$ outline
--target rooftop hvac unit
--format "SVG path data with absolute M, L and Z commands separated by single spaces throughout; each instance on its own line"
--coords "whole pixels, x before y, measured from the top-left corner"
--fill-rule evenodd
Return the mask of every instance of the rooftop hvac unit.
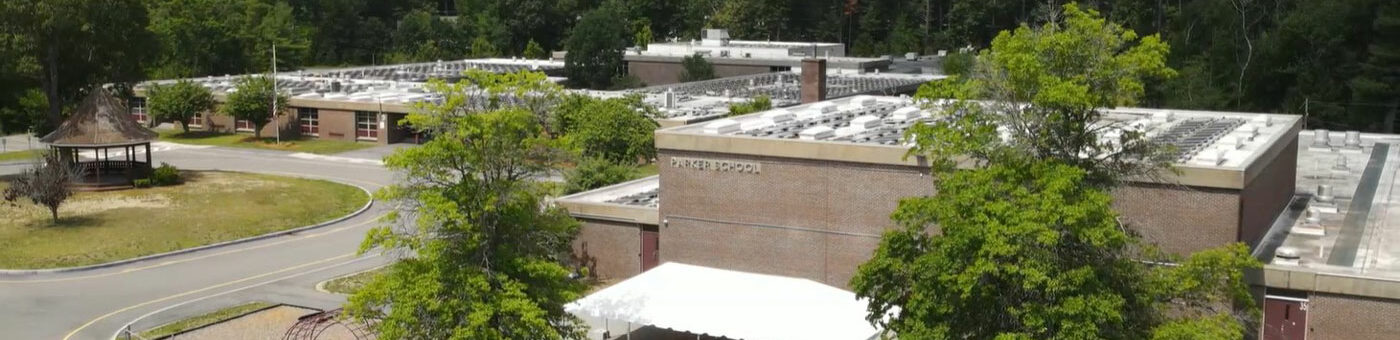
M 770 120 L 776 123 L 782 123 L 790 121 L 794 119 L 794 115 L 792 113 L 785 110 L 773 110 L 760 114 L 764 118 Z
M 834 129 L 828 126 L 817 126 L 802 130 L 799 134 L 799 138 L 803 140 L 825 140 L 834 137 L 835 133 Z
M 738 132 L 741 128 L 740 123 L 732 119 L 720 119 L 705 125 L 702 131 L 707 134 L 729 134 Z
M 871 129 L 879 127 L 881 123 L 880 119 L 877 117 L 869 115 L 864 115 L 855 118 L 850 121 L 850 126 L 855 127 L 862 129 Z
M 834 112 L 837 108 L 835 104 L 828 102 L 820 102 L 810 106 L 811 109 L 820 113 L 829 113 Z
M 856 96 L 851 102 L 861 107 L 868 107 L 874 105 L 876 100 L 874 97 L 866 95 Z
M 917 118 L 921 115 L 921 111 L 916 107 L 904 107 L 896 110 L 892 112 L 888 119 L 892 121 L 899 122 L 906 122 Z
M 1345 136 L 1344 142 L 1344 146 L 1349 149 L 1361 149 L 1361 135 L 1359 131 L 1346 131 Z
M 1322 148 L 1326 148 L 1330 147 L 1330 138 L 1329 131 L 1324 129 L 1318 129 L 1314 131 L 1314 138 L 1313 142 L 1312 147 Z

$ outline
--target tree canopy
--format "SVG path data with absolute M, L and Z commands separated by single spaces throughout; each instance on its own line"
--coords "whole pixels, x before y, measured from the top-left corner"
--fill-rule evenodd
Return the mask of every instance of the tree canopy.
M 1136 34 L 1104 20 L 1098 12 L 1068 4 L 1059 20 L 999 34 L 990 49 L 980 52 L 968 77 L 926 85 L 916 97 L 941 118 L 909 129 L 910 155 L 929 157 L 936 195 L 903 199 L 891 217 L 898 227 L 884 234 L 873 258 L 860 267 L 850 283 L 857 295 L 869 299 L 869 320 L 903 337 L 923 339 L 997 338 L 1002 339 L 1131 339 L 1240 338 L 1259 316 L 1243 276 L 1246 269 L 1260 267 L 1243 244 L 1236 243 L 1182 257 L 1156 251 L 1154 246 L 1129 233 L 1112 209 L 1110 193 L 1125 174 L 1152 174 L 1169 168 L 1160 148 L 1131 127 L 1101 123 L 1098 108 L 1132 103 L 1142 96 L 1145 80 L 1172 74 L 1164 62 L 1168 48 L 1151 36 L 1139 39 Z M 1102 135 L 1118 136 L 1100 141 Z
M 623 50 L 628 47 L 631 40 L 629 25 L 625 20 L 620 20 L 617 10 L 611 7 L 605 6 L 586 13 L 572 31 L 565 45 L 568 52 L 565 56 L 565 70 L 570 80 L 578 86 L 596 89 L 604 89 L 609 87 L 614 76 L 621 73 L 623 66 Z
M 570 244 L 579 226 L 561 209 L 544 204 L 545 189 L 536 181 L 568 156 L 563 142 L 548 137 L 532 113 L 515 107 L 459 116 L 461 102 L 472 99 L 446 84 L 437 83 L 429 88 L 447 97 L 446 101 L 417 109 L 406 118 L 412 123 L 437 124 L 437 137 L 418 148 L 403 149 L 386 158 L 386 166 L 403 174 L 403 180 L 378 192 L 382 199 L 399 204 L 386 225 L 370 231 L 360 250 L 411 251 L 416 255 L 401 259 L 351 297 L 346 310 L 355 317 L 378 319 L 374 327 L 380 339 L 570 339 L 583 338 L 583 328 L 578 320 L 562 310 L 564 304 L 582 296 L 584 284 L 570 278 L 572 271 L 563 265 L 568 258 Z
M 714 66 L 701 55 L 697 54 L 684 57 L 681 64 L 683 70 L 679 77 L 680 82 L 687 82 L 708 80 L 716 78 Z
M 235 91 L 229 94 L 222 108 L 223 113 L 238 120 L 246 120 L 252 124 L 255 137 L 260 138 L 262 128 L 269 122 L 275 119 L 273 115 L 273 101 L 276 100 L 279 109 L 286 109 L 287 97 L 280 93 L 274 93 L 274 84 L 271 78 L 264 76 L 246 76 L 238 79 L 235 84 Z
M 180 80 L 173 84 L 152 87 L 148 93 L 147 105 L 153 121 L 162 122 L 179 122 L 184 132 L 189 132 L 190 121 L 197 115 L 214 110 L 215 102 L 211 93 L 204 87 L 188 80 Z

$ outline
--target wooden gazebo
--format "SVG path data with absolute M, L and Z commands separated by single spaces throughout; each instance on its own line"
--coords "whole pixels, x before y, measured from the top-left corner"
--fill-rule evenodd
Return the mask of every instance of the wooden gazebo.
M 52 151 L 81 170 L 82 176 L 75 181 L 80 185 L 101 187 L 130 185 L 134 179 L 149 177 L 152 168 L 151 161 L 150 143 L 157 137 L 156 133 L 144 127 L 132 117 L 128 108 L 118 99 L 104 89 L 98 88 L 84 99 L 76 111 L 54 131 L 39 140 L 48 143 Z M 137 158 L 136 151 L 144 147 L 144 161 Z M 113 149 L 117 150 L 117 159 L 112 159 Z

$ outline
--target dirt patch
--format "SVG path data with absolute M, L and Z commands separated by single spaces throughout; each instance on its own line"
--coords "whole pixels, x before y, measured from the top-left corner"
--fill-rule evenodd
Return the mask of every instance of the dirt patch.
M 126 197 L 126 196 L 115 197 L 111 196 L 105 196 L 97 198 L 85 198 L 77 199 L 64 203 L 61 207 L 62 212 L 66 214 L 80 215 L 96 213 L 110 210 L 126 208 L 161 208 L 170 206 L 171 201 L 166 195 L 154 194 L 152 195 L 146 195 Z
M 272 189 L 288 187 L 291 185 L 281 181 L 277 181 L 254 178 L 250 178 L 246 175 L 241 175 L 219 172 L 204 172 L 199 174 L 198 180 L 187 182 L 185 185 L 198 190 L 204 190 L 216 192 L 244 192 L 255 189 Z

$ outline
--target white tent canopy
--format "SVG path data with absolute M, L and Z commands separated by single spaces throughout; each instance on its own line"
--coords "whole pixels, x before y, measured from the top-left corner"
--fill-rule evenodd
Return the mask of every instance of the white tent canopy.
M 877 337 L 878 330 L 865 320 L 866 304 L 850 292 L 805 279 L 732 271 L 671 262 L 662 265 L 566 305 L 565 309 L 570 313 L 657 327 L 697 334 L 747 340 L 809 339 L 862 340 Z

